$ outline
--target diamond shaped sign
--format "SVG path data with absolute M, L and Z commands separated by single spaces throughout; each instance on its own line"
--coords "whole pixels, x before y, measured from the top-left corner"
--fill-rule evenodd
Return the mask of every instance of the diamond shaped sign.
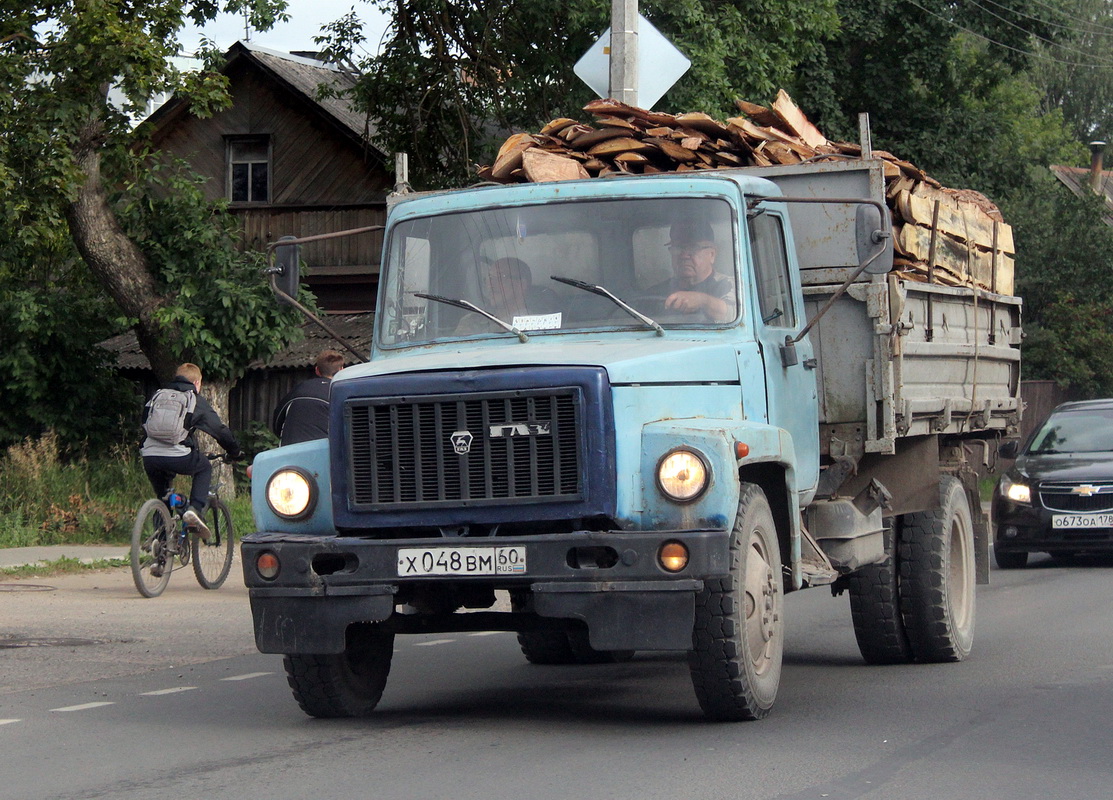
M 649 110 L 690 67 L 691 62 L 643 16 L 638 14 L 638 106 Z M 574 73 L 602 98 L 609 96 L 611 31 L 609 27 L 574 66 Z

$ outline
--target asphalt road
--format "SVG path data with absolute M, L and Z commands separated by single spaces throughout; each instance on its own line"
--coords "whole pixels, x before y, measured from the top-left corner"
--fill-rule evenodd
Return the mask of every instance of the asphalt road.
M 640 654 L 625 665 L 538 668 L 525 663 L 511 633 L 399 636 L 390 683 L 374 718 L 323 722 L 304 717 L 288 693 L 279 657 L 254 653 L 244 589 L 233 581 L 219 592 L 202 592 L 188 571 L 176 576 L 163 597 L 147 601 L 136 596 L 127 570 L 19 583 L 53 585 L 54 591 L 2 591 L 0 599 L 0 798 L 333 798 L 663 798 L 867 798 L 881 800 L 1108 798 L 1113 780 L 1113 614 L 1113 560 L 1078 562 L 1067 567 L 1042 557 L 1024 572 L 993 572 L 993 585 L 979 588 L 977 634 L 971 659 L 956 665 L 865 666 L 854 642 L 847 599 L 816 588 L 787 597 L 786 670 L 773 716 L 759 723 L 711 724 L 702 721 L 681 655 Z

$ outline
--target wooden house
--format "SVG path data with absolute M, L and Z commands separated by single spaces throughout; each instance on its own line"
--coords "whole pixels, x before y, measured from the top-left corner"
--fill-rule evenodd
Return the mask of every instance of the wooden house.
M 223 71 L 230 83 L 231 107 L 204 120 L 192 114 L 186 101 L 173 97 L 146 120 L 153 147 L 187 160 L 196 172 L 208 178 L 207 191 L 211 199 L 228 198 L 230 211 L 241 223 L 245 246 L 261 249 L 284 235 L 307 236 L 381 224 L 385 221 L 385 197 L 392 185 L 387 156 L 373 144 L 374 133 L 364 116 L 354 111 L 345 97 L 321 96 L 321 91 L 350 89 L 356 78 L 335 67 L 306 56 L 277 52 L 239 41 L 229 49 Z M 306 283 L 317 296 L 321 308 L 334 313 L 364 312 L 373 310 L 382 241 L 380 232 L 313 243 L 302 247 Z

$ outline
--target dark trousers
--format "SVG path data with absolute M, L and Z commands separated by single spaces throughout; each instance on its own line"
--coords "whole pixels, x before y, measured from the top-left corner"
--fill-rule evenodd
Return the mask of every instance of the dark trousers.
M 190 454 L 181 456 L 143 456 L 144 468 L 157 498 L 164 499 L 176 475 L 190 475 L 193 479 L 189 504 L 199 515 L 203 512 L 207 503 L 212 471 L 212 465 L 208 458 L 198 450 L 194 450 Z

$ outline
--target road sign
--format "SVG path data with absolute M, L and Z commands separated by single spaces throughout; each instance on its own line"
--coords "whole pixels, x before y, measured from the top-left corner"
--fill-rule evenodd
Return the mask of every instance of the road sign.
M 643 16 L 638 15 L 638 98 L 640 107 L 650 109 L 689 68 L 691 62 Z M 609 27 L 574 66 L 574 73 L 602 98 L 609 95 L 611 29 Z

